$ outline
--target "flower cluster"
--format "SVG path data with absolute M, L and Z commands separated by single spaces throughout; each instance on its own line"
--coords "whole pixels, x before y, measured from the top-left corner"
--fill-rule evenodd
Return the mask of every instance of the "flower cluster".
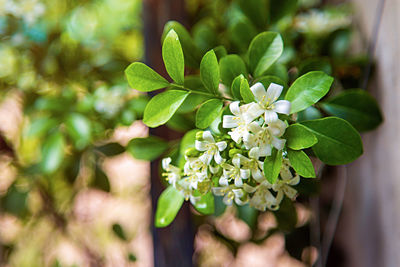
M 280 119 L 278 114 L 289 115 L 291 104 L 286 100 L 278 100 L 283 88 L 279 85 L 271 83 L 266 91 L 262 83 L 257 83 L 250 88 L 254 96 L 255 102 L 241 105 L 239 101 L 232 102 L 229 107 L 232 115 L 223 115 L 222 127 L 230 130 L 227 135 L 213 136 L 210 131 L 198 132 L 195 143 L 195 148 L 191 148 L 186 151 L 183 171 L 178 167 L 171 165 L 171 158 L 164 158 L 162 163 L 167 181 L 177 189 L 194 204 L 206 193 L 211 190 L 214 195 L 223 196 L 223 200 L 226 205 L 230 205 L 234 202 L 239 205 L 243 205 L 247 203 L 256 208 L 263 211 L 267 209 L 275 210 L 279 208 L 280 203 L 285 195 L 293 200 L 298 192 L 291 186 L 299 183 L 300 178 L 291 167 L 289 160 L 284 156 L 278 180 L 272 184 L 264 177 L 263 162 L 266 157 L 271 156 L 273 150 L 283 150 L 286 142 L 282 137 L 287 127 L 287 122 Z

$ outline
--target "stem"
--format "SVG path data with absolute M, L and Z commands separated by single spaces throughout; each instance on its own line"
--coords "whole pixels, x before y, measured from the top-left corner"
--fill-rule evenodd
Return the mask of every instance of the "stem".
M 184 87 L 184 86 L 173 83 L 171 83 L 172 86 L 177 87 L 181 89 L 185 90 L 191 93 L 202 95 L 209 96 L 215 98 L 217 98 L 223 100 L 231 101 L 235 101 L 235 100 L 231 98 L 227 98 L 222 96 L 220 96 L 206 92 L 194 90 L 189 89 Z

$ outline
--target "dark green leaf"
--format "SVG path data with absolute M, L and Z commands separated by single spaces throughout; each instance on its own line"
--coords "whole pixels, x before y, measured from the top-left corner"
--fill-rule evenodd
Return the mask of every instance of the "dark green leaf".
M 264 163 L 264 174 L 267 180 L 273 185 L 276 181 L 280 172 L 282 163 L 282 153 L 281 149 L 280 151 L 273 149 L 271 155 L 266 157 Z
M 295 227 L 297 223 L 297 213 L 292 201 L 289 198 L 285 197 L 281 203 L 280 206 L 279 210 L 275 211 L 274 214 L 276 218 L 278 225 L 279 229 L 283 231 L 288 232 L 292 231 Z
M 312 146 L 318 142 L 318 140 L 314 134 L 304 126 L 300 124 L 296 123 L 291 125 L 286 129 L 284 137 L 286 140 L 286 146 L 291 149 L 298 150 L 311 147 Z
M 254 96 L 250 89 L 247 79 L 243 79 L 241 80 L 240 89 L 240 94 L 243 99 L 245 103 L 250 103 L 255 101 Z
M 237 47 L 239 51 L 245 52 L 247 49 L 251 41 L 257 33 L 257 31 L 249 20 L 245 17 L 240 17 L 240 19 L 238 19 L 233 23 L 232 23 L 228 29 L 229 35 L 231 39 L 233 44 Z
M 121 225 L 116 223 L 112 225 L 112 229 L 115 235 L 119 237 L 122 240 L 126 241 L 127 239 L 123 229 Z
M 152 127 L 156 127 L 165 123 L 169 120 L 179 107 L 184 101 L 189 94 L 189 92 L 180 90 L 169 90 L 157 95 L 150 100 L 145 109 L 143 121 L 147 126 Z
M 182 48 L 178 36 L 174 30 L 170 30 L 170 31 L 166 36 L 163 43 L 162 50 L 162 55 L 166 70 L 172 79 L 178 84 L 183 85 L 184 83 L 184 58 Z
M 374 98 L 368 93 L 364 90 L 358 89 L 348 90 L 342 92 L 336 96 L 327 100 L 326 102 L 321 103 L 321 106 L 326 113 L 339 117 L 346 120 L 352 124 L 358 131 L 366 131 L 371 130 L 377 127 L 383 120 L 381 112 L 379 106 Z
M 327 94 L 334 79 L 323 72 L 319 71 L 312 71 L 298 78 L 290 87 L 284 99 L 291 101 L 291 113 L 295 113 L 303 110 L 319 101 L 321 98 Z
M 118 143 L 110 143 L 103 145 L 95 148 L 106 156 L 110 157 L 118 155 L 124 152 L 125 152 L 125 148 L 121 145 Z
M 208 127 L 219 115 L 221 111 L 223 106 L 223 102 L 221 100 L 217 99 L 210 99 L 201 105 L 196 114 L 196 127 L 202 129 L 204 129 Z
M 307 155 L 307 154 L 300 150 L 299 151 L 295 150 L 288 149 L 287 151 L 289 160 L 291 165 L 296 172 L 298 174 L 303 177 L 310 178 L 314 178 L 316 177 L 314 168 L 312 163 L 310 159 Z
M 109 180 L 107 176 L 100 166 L 96 166 L 94 179 L 92 183 L 92 185 L 93 187 L 101 190 L 106 192 L 110 192 L 110 185 Z
M 152 91 L 163 88 L 167 87 L 169 84 L 169 82 L 149 67 L 142 63 L 138 62 L 134 62 L 125 69 L 125 74 L 127 78 L 130 87 L 139 91 L 146 92 Z
M 173 186 L 169 186 L 160 196 L 158 200 L 157 208 L 155 216 L 155 227 L 165 227 L 169 225 L 173 221 L 181 207 L 183 203 L 184 198 L 180 192 L 176 190 Z
M 185 114 L 175 113 L 171 118 L 166 124 L 170 129 L 181 132 L 186 132 L 194 128 L 195 128 L 195 114 L 191 113 Z
M 264 0 L 239 0 L 238 3 L 242 12 L 258 27 L 261 28 L 265 28 L 267 22 L 268 8 L 268 4 L 267 6 L 268 1 Z
M 334 117 L 329 117 L 321 119 L 306 121 L 301 123 L 314 133 L 318 140 L 318 143 L 314 145 L 312 149 L 317 157 L 322 161 L 330 165 L 340 165 L 350 163 L 359 157 L 363 152 L 362 142 L 359 134 L 348 122 L 342 119 Z
M 247 204 L 248 205 L 241 206 L 237 205 L 238 215 L 239 219 L 240 219 L 246 223 L 250 228 L 250 229 L 254 230 L 257 224 L 258 212 L 257 210 L 251 207 Z
M 155 159 L 161 155 L 168 147 L 168 144 L 163 140 L 155 136 L 150 136 L 145 138 L 135 138 L 130 141 L 127 146 L 127 150 L 134 158 L 144 160 L 148 160 L 150 161 Z
M 279 21 L 279 20 L 287 15 L 295 13 L 297 9 L 297 0 L 270 0 L 270 21 L 271 23 L 275 23 Z
M 241 58 L 237 55 L 227 55 L 221 59 L 219 64 L 222 83 L 229 87 L 231 87 L 232 82 L 238 75 L 243 74 L 246 78 L 248 75 L 247 70 L 245 64 Z
M 210 192 L 208 192 L 208 193 L 202 196 L 201 196 L 200 200 L 196 201 L 196 203 L 194 206 L 197 211 L 205 215 L 209 215 L 214 213 L 214 195 Z
M 250 68 L 255 77 L 259 77 L 263 75 L 274 62 L 279 58 L 283 51 L 283 42 L 281 37 L 278 33 L 274 32 L 264 32 L 259 34 L 254 38 L 250 44 L 249 49 L 249 60 Z
M 206 89 L 210 92 L 214 94 L 218 93 L 219 82 L 220 78 L 218 62 L 217 58 L 213 50 L 210 50 L 210 51 L 206 53 L 202 59 L 200 66 L 200 73 L 202 81 Z

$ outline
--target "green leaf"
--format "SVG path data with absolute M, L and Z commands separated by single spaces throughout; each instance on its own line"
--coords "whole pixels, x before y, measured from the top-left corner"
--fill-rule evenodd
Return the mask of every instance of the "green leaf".
M 247 49 L 251 41 L 257 33 L 257 31 L 252 24 L 247 18 L 242 16 L 233 23 L 232 24 L 228 29 L 230 39 L 231 39 L 233 44 L 237 47 L 239 51 L 245 52 Z
M 241 80 L 240 89 L 240 94 L 243 99 L 245 103 L 250 103 L 255 101 L 254 96 L 250 89 L 247 79 L 243 79 Z
M 211 97 L 198 94 L 190 94 L 185 100 L 176 112 L 179 113 L 186 113 L 190 112 L 194 110 L 202 103 L 209 99 Z
M 318 142 L 312 148 L 316 156 L 322 161 L 329 165 L 340 165 L 350 163 L 359 157 L 363 152 L 362 142 L 359 134 L 350 123 L 342 119 L 335 117 L 328 117 L 326 118 L 302 122 L 300 123 L 314 133 L 318 140 Z
M 244 78 L 245 77 L 241 74 L 235 78 L 232 83 L 231 88 L 231 93 L 235 100 L 241 100 L 242 98 L 240 91 L 241 83 Z
M 288 149 L 287 151 L 289 160 L 291 165 L 296 172 L 298 174 L 303 177 L 310 178 L 314 178 L 316 177 L 314 168 L 312 163 L 310 159 L 304 151 L 298 150 L 300 151 Z
M 239 0 L 237 1 L 240 7 L 240 9 L 257 27 L 261 28 L 265 28 L 267 24 L 268 8 L 268 1 L 264 0 Z
M 328 75 L 332 75 L 332 67 L 328 58 L 310 58 L 306 60 L 305 60 L 300 64 L 299 69 L 299 74 L 300 76 L 305 74 L 311 71 L 322 71 L 324 72 Z
M 57 120 L 46 117 L 41 117 L 33 120 L 27 129 L 25 136 L 26 138 L 35 137 L 39 138 L 43 136 L 48 131 L 53 127 L 57 125 Z
M 71 113 L 67 118 L 65 123 L 66 129 L 68 133 L 74 142 L 77 149 L 80 150 L 84 148 L 88 145 L 90 144 L 91 140 L 92 132 L 92 128 L 91 121 L 86 117 L 78 113 Z
M 213 49 L 216 55 L 218 60 L 219 60 L 226 56 L 227 54 L 227 52 L 224 46 L 220 45 L 221 46 L 218 46 Z
M 106 192 L 110 192 L 110 185 L 109 180 L 107 176 L 100 166 L 96 166 L 95 170 L 95 174 L 94 179 L 92 182 L 92 186 L 95 188 L 102 190 Z
M 152 91 L 163 88 L 167 87 L 169 84 L 169 82 L 152 69 L 146 65 L 140 62 L 134 62 L 128 66 L 125 70 L 125 74 L 127 78 L 130 87 L 139 91 L 146 92 Z
M 304 126 L 298 123 L 290 125 L 287 129 L 286 129 L 284 137 L 286 140 L 286 146 L 294 150 L 299 150 L 311 147 L 312 146 L 318 142 L 318 140 L 316 136 L 309 130 Z
M 270 21 L 271 23 L 275 23 L 279 20 L 287 15 L 295 13 L 297 9 L 297 0 L 270 0 Z
M 155 159 L 161 155 L 168 147 L 168 144 L 162 139 L 155 136 L 150 136 L 143 138 L 135 138 L 130 141 L 127 146 L 127 150 L 134 158 L 142 160 L 146 160 L 150 161 Z
M 157 208 L 155 216 L 155 227 L 165 227 L 169 225 L 173 221 L 182 205 L 184 200 L 184 198 L 180 192 L 176 190 L 173 186 L 169 186 L 166 190 L 163 191 L 158 200 Z
M 186 132 L 194 128 L 195 128 L 195 114 L 193 113 L 189 113 L 185 114 L 175 113 L 171 118 L 166 124 L 170 129 L 181 132 Z
M 171 78 L 178 84 L 183 85 L 184 83 L 184 58 L 182 48 L 178 36 L 174 30 L 170 30 L 170 31 L 165 38 L 163 43 L 162 50 L 162 55 L 166 70 Z
M 368 131 L 373 129 L 377 127 L 383 120 L 381 112 L 379 106 L 376 101 L 369 93 L 364 90 L 358 89 L 348 90 L 342 92 L 333 98 L 327 99 L 327 101 L 320 104 L 323 110 L 327 113 L 341 118 L 346 120 L 352 124 L 358 131 Z
M 204 85 L 208 91 L 214 94 L 218 93 L 219 82 L 220 78 L 218 61 L 216 56 L 213 50 L 210 50 L 210 51 L 206 53 L 202 59 L 200 66 L 200 73 L 202 81 Z
M 213 48 L 218 45 L 218 38 L 217 33 L 215 29 L 215 26 L 213 26 L 207 21 L 199 21 L 192 29 L 193 39 L 198 48 L 200 49 L 202 53 L 205 53 Z
M 208 127 L 219 115 L 223 106 L 223 102 L 221 100 L 217 99 L 210 99 L 201 105 L 196 114 L 196 126 L 197 128 L 204 129 Z
M 118 155 L 124 152 L 125 152 L 125 148 L 121 145 L 118 143 L 112 142 L 114 143 L 110 143 L 97 147 L 95 148 L 106 156 L 109 157 L 110 157 Z
M 321 98 L 327 94 L 334 79 L 323 72 L 319 71 L 312 71 L 298 78 L 290 87 L 284 99 L 291 101 L 291 113 L 296 113 L 303 110 L 319 101 Z
M 42 155 L 41 166 L 43 173 L 50 174 L 56 171 L 64 160 L 65 152 L 65 143 L 64 136 L 60 132 L 56 132 L 51 134 L 48 138 L 43 145 L 42 150 Z
M 157 95 L 150 100 L 145 109 L 144 114 L 143 123 L 150 127 L 156 127 L 165 123 L 170 119 L 189 94 L 189 92 L 181 90 L 169 90 Z
M 297 114 L 298 115 L 297 122 L 300 122 L 309 120 L 313 120 L 317 119 L 322 118 L 322 115 L 320 111 L 316 108 L 312 106 L 309 107 L 302 111 Z
M 273 32 L 264 32 L 259 34 L 254 38 L 250 44 L 249 49 L 249 60 L 250 68 L 255 77 L 262 76 L 275 61 L 279 58 L 283 51 L 283 42 L 281 37 L 279 33 Z
M 112 229 L 115 235 L 119 237 L 122 240 L 127 241 L 127 238 L 123 229 L 121 225 L 117 223 L 116 223 L 112 225 Z
M 180 145 L 180 149 L 179 153 L 182 155 L 184 155 L 186 150 L 189 148 L 195 147 L 196 134 L 200 131 L 198 129 L 194 129 L 190 131 L 189 131 L 185 134 L 181 140 Z
M 268 182 L 272 183 L 273 185 L 276 181 L 280 172 L 282 163 L 282 150 L 279 151 L 275 149 L 273 149 L 271 155 L 266 157 L 264 163 L 264 174 Z
M 182 26 L 179 22 L 175 21 L 170 21 L 165 24 L 163 33 L 162 40 L 164 40 L 166 36 L 170 31 L 172 29 L 176 32 L 179 38 L 179 40 L 181 44 L 184 55 L 185 64 L 193 68 L 198 68 L 201 58 L 202 54 L 200 52 L 198 48 L 195 44 L 192 38 L 184 26 Z
M 238 213 L 238 217 L 243 221 L 253 230 L 257 224 L 258 212 L 257 210 L 251 207 L 247 204 L 248 205 L 240 206 L 238 204 L 237 209 Z
M 210 192 L 208 192 L 208 193 L 202 196 L 201 196 L 200 200 L 196 201 L 196 203 L 194 206 L 197 211 L 205 215 L 209 215 L 214 213 L 215 208 L 214 207 L 214 195 Z
M 234 55 L 228 55 L 222 58 L 219 63 L 221 79 L 223 84 L 224 84 L 229 87 L 231 86 L 232 82 L 238 75 L 243 74 L 246 78 L 248 75 L 246 67 L 246 66 L 242 59 L 237 55 L 232 54 Z
M 278 228 L 286 232 L 291 232 L 295 227 L 297 223 L 297 213 L 292 201 L 288 198 L 286 197 L 285 196 L 280 205 L 280 207 L 277 211 L 273 211 L 276 218 L 278 224 Z

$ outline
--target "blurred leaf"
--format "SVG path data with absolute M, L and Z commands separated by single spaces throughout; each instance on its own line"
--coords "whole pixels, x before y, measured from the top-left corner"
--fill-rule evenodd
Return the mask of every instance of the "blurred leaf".
M 153 128 L 161 125 L 167 122 L 173 115 L 189 94 L 190 93 L 185 91 L 179 90 L 169 90 L 162 93 L 158 94 L 150 100 L 145 109 L 144 114 L 143 122 L 148 126 Z
M 268 7 L 267 2 L 269 1 L 263 0 L 238 0 L 239 5 L 242 11 L 257 27 L 261 28 L 265 28 L 267 21 Z
M 125 148 L 121 145 L 118 143 L 112 142 L 114 143 L 110 143 L 97 147 L 95 148 L 106 156 L 109 157 L 110 157 L 118 155 L 124 152 L 125 152 Z
M 307 59 L 300 64 L 299 69 L 299 76 L 300 76 L 312 71 L 320 71 L 324 72 L 328 75 L 332 75 L 332 68 L 330 63 L 328 59 L 324 58 L 310 58 L 312 59 Z
M 200 67 L 200 71 L 201 79 L 205 87 L 209 92 L 213 94 L 217 94 L 219 85 L 220 76 L 218 62 L 217 58 L 214 51 L 210 49 L 204 56 L 201 61 Z
M 247 204 L 243 206 L 237 206 L 238 214 L 239 219 L 240 219 L 246 223 L 250 228 L 250 229 L 254 230 L 257 224 L 258 215 L 258 211 Z
M 41 168 L 44 173 L 50 174 L 56 171 L 60 166 L 64 159 L 65 153 L 65 142 L 64 137 L 61 133 L 57 131 L 50 135 L 45 142 L 42 147 L 42 151 Z
M 127 241 L 127 239 L 123 229 L 121 225 L 116 223 L 112 225 L 112 229 L 115 235 L 119 237 L 122 240 Z
M 166 36 L 163 42 L 162 49 L 162 55 L 166 70 L 171 78 L 178 84 L 183 85 L 184 83 L 184 58 L 182 48 L 177 34 L 174 30 L 170 30 Z
M 297 120 L 298 122 L 310 120 L 314 120 L 317 119 L 322 118 L 322 115 L 320 111 L 316 108 L 312 106 L 311 106 L 298 113 L 298 117 Z
M 95 188 L 99 189 L 106 192 L 110 192 L 110 185 L 109 180 L 107 176 L 101 168 L 100 166 L 96 166 L 95 170 L 95 174 L 94 178 L 92 182 L 92 186 Z
M 219 63 L 221 79 L 223 84 L 224 84 L 229 87 L 231 87 L 232 82 L 238 75 L 243 74 L 246 78 L 248 75 L 247 70 L 245 64 L 241 58 L 237 55 L 231 54 L 233 55 L 228 55 L 222 58 Z
M 169 186 L 166 190 L 163 191 L 158 200 L 158 202 L 155 217 L 155 226 L 159 228 L 168 226 L 175 218 L 182 205 L 184 201 L 184 198 L 180 192 L 176 190 L 173 186 Z
M 283 51 L 283 42 L 281 37 L 279 33 L 273 32 L 264 32 L 257 35 L 251 42 L 249 48 L 249 63 L 251 71 L 254 75 L 254 77 L 258 77 L 262 76 L 275 61 L 279 58 Z
M 270 0 L 270 21 L 271 23 L 275 23 L 279 20 L 287 15 L 295 13 L 297 9 L 297 0 Z
M 130 262 L 136 262 L 137 260 L 136 256 L 134 254 L 130 253 L 129 252 L 128 258 Z
M 168 144 L 162 139 L 155 136 L 150 136 L 143 138 L 135 138 L 131 140 L 127 146 L 127 150 L 134 158 L 142 160 L 148 160 L 150 161 L 155 159 L 161 155 L 168 147 Z
M 78 113 L 73 113 L 69 115 L 68 116 L 65 122 L 66 128 L 67 131 L 70 136 L 74 142 L 75 146 L 78 150 L 80 150 L 84 148 L 91 143 L 91 134 L 92 136 L 91 127 L 91 123 L 89 119 L 83 115 L 82 115 Z
M 29 138 L 34 137 L 39 138 L 46 134 L 50 129 L 57 125 L 57 120 L 46 117 L 40 117 L 32 121 L 27 130 L 26 137 Z
M 134 111 L 127 109 L 124 109 L 120 115 L 119 121 L 122 125 L 126 126 L 130 126 L 136 119 L 136 113 Z
M 194 41 L 199 49 L 200 49 L 202 53 L 205 53 L 215 47 L 218 43 L 218 39 L 217 34 L 214 28 L 215 27 L 212 27 L 207 23 L 201 21 L 195 25 L 192 30 L 193 36 Z
M 319 71 L 312 71 L 302 76 L 295 80 L 288 90 L 285 99 L 291 101 L 291 113 L 295 113 L 303 110 L 319 101 L 321 98 L 327 94 L 334 79 L 323 72 Z
M 175 131 L 186 132 L 194 128 L 195 128 L 195 116 L 193 113 L 183 114 L 175 113 L 171 118 L 166 124 L 169 128 L 175 130 Z
M 325 102 L 320 103 L 320 105 L 325 112 L 331 115 L 339 117 L 346 120 L 352 124 L 358 131 L 367 131 L 375 129 L 378 125 L 382 123 L 383 119 L 379 106 L 375 99 L 367 92 L 361 89 L 355 89 L 353 90 L 347 90 L 342 92 L 334 97 L 330 98 Z
M 217 99 L 210 99 L 202 104 L 198 110 L 196 114 L 196 127 L 201 129 L 205 129 L 206 128 L 218 117 L 221 111 L 223 106 L 223 102 L 221 100 Z
M 242 81 L 244 78 L 245 77 L 241 74 L 235 78 L 232 83 L 231 88 L 231 93 L 234 99 L 237 100 L 241 100 L 242 98 L 242 97 L 240 93 L 240 89 Z
M 6 195 L 2 198 L 2 202 L 3 202 L 2 206 L 4 210 L 5 211 L 17 216 L 21 217 L 27 214 L 28 210 L 27 203 L 28 192 L 24 191 L 19 188 L 14 184 L 13 183 L 8 190 Z
M 315 154 L 320 160 L 329 165 L 338 165 L 347 164 L 358 158 L 363 152 L 363 145 L 359 134 L 351 125 L 351 124 L 344 120 L 336 117 L 327 117 L 325 118 L 302 122 L 301 124 L 308 128 L 317 137 L 318 141 L 312 148 Z
M 214 213 L 215 208 L 214 207 L 214 195 L 210 192 L 209 192 L 206 194 L 201 196 L 200 200 L 196 201 L 194 208 L 199 212 L 205 215 L 209 215 Z
M 284 198 L 282 202 L 281 202 L 279 210 L 273 212 L 277 220 L 278 226 L 279 229 L 285 232 L 289 232 L 293 230 L 295 227 L 297 223 L 297 213 L 295 208 L 292 202 L 289 198 L 285 197 Z
M 241 17 L 241 18 L 235 21 L 228 29 L 230 37 L 237 48 L 241 51 L 245 52 L 247 49 L 252 39 L 257 35 L 257 31 L 249 20 L 245 17 Z
M 227 54 L 227 52 L 224 46 L 220 45 L 222 46 L 218 46 L 213 49 L 217 57 L 218 61 L 222 59 L 221 58 L 225 57 Z
M 316 177 L 314 168 L 312 163 L 309 157 L 301 150 L 294 150 L 288 149 L 287 151 L 289 160 L 291 165 L 296 172 L 298 174 L 303 177 L 308 178 L 314 178 Z
M 130 87 L 139 91 L 146 92 L 152 91 L 163 88 L 167 87 L 169 84 L 169 82 L 149 67 L 142 63 L 138 62 L 134 62 L 126 68 L 125 73 Z
M 223 202 L 223 197 L 221 196 L 214 196 L 214 205 L 215 209 L 214 212 L 214 216 L 219 217 L 217 216 L 221 216 L 224 213 L 226 209 L 226 205 Z
M 264 169 L 263 167 L 265 178 L 266 176 L 267 181 L 273 184 L 275 183 L 277 179 L 281 169 L 282 161 L 282 150 L 279 150 L 273 149 L 271 155 L 266 157 L 264 161 Z
M 195 147 L 195 140 L 197 132 L 201 131 L 197 129 L 192 129 L 194 130 L 189 131 L 185 134 L 181 140 L 180 145 L 180 154 L 184 155 L 186 150 L 189 148 Z

